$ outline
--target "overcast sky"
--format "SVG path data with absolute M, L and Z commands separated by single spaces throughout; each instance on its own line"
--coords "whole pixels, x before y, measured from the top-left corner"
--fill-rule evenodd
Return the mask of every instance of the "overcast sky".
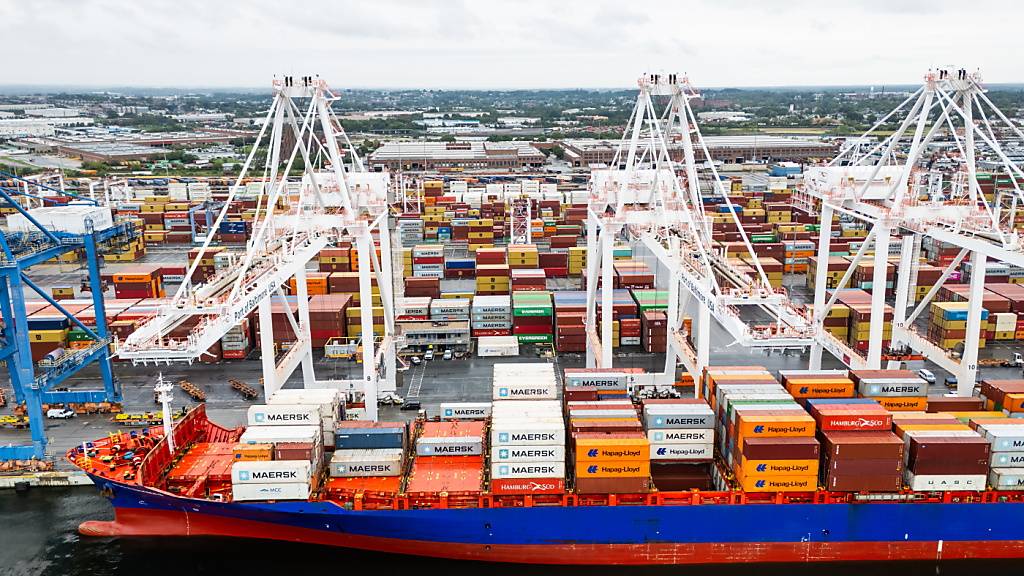
M 1024 82 L 1020 35 L 1024 17 L 1024 2 L 976 0 L 610 0 L 364 0 L 0 0 L 0 28 L 4 39 L 3 84 L 250 87 L 267 86 L 274 74 L 318 74 L 335 87 L 493 88 L 578 87 L 628 87 L 644 70 L 688 73 L 696 86 L 816 85 L 917 83 L 929 66 L 947 64 L 981 69 L 987 83 Z

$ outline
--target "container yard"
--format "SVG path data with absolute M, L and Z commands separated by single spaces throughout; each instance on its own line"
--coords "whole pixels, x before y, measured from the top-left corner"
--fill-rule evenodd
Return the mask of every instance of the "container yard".
M 593 168 L 586 183 L 537 174 L 418 173 L 396 186 L 394 175 L 364 168 L 330 106 L 336 96 L 322 79 L 307 77 L 274 80 L 274 104 L 252 151 L 277 150 L 286 131 L 305 158 L 318 146 L 291 116 L 304 105 L 327 132 L 322 166 L 266 158 L 269 180 L 244 170 L 232 186 L 141 188 L 125 201 L 88 203 L 94 231 L 79 228 L 81 197 L 47 194 L 70 211 L 19 205 L 9 191 L 5 235 L 19 241 L 2 316 L 12 336 L 9 437 L 20 444 L 0 451 L 16 467 L 36 466 L 62 453 L 58 468 L 82 471 L 111 498 L 115 520 L 83 522 L 79 532 L 91 536 L 228 536 L 284 540 L 455 559 L 548 564 L 673 564 L 1019 557 L 1024 533 L 1013 520 L 1024 505 L 1024 426 L 1013 424 L 1024 411 L 1021 348 L 1024 302 L 1024 258 L 1012 240 L 1024 225 L 1014 210 L 1019 181 L 992 168 L 934 175 L 947 185 L 939 195 L 915 175 L 934 159 L 919 149 L 930 106 L 905 109 L 905 128 L 879 140 L 887 152 L 848 149 L 846 161 L 827 165 L 828 157 L 756 188 L 692 157 L 705 143 L 690 102 L 699 94 L 677 75 L 644 74 L 618 162 Z M 952 91 L 983 95 L 980 84 L 962 69 L 931 73 L 921 98 Z M 691 148 L 682 161 L 642 143 L 659 139 Z M 682 116 L 666 135 L 649 100 Z M 64 440 L 57 418 L 87 420 Z M 990 205 L 1005 206 L 1011 217 L 984 220 Z M 903 133 L 915 119 L 920 127 L 907 149 Z M 35 247 L 29 232 L 54 243 Z M 101 421 L 105 437 L 84 426 Z M 954 129 L 945 136 L 966 147 Z

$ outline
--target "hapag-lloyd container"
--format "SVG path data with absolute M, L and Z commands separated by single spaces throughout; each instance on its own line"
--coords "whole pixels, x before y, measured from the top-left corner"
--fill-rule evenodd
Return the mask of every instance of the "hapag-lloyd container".
M 492 409 L 492 402 L 485 402 L 483 403 L 442 403 L 440 406 L 440 416 L 444 419 L 478 419 L 485 418 L 491 415 Z
M 592 461 L 577 462 L 575 468 L 577 478 L 607 478 L 630 477 L 650 477 L 650 459 L 630 461 L 626 460 Z
M 307 405 L 253 405 L 249 407 L 247 414 L 249 426 L 263 425 L 294 426 L 298 425 L 315 426 L 321 426 L 321 416 L 319 407 Z
M 709 460 L 713 458 L 713 447 L 712 443 L 694 444 L 660 443 L 651 443 L 649 449 L 649 458 L 652 460 Z
M 465 437 L 419 437 L 416 441 L 416 456 L 477 456 L 483 454 L 483 439 L 478 436 L 467 436 Z
M 540 462 L 557 461 L 564 462 L 566 453 L 564 445 L 556 445 L 519 446 L 506 446 L 498 447 L 491 451 L 491 459 L 495 462 Z
M 231 473 L 232 484 L 258 484 L 309 483 L 311 476 L 311 462 L 304 460 L 284 460 L 280 461 L 237 461 L 232 464 Z
M 404 454 L 404 449 L 365 449 L 363 450 L 338 450 L 334 452 L 330 464 L 330 477 L 336 477 L 397 476 L 401 474 Z
M 251 501 L 294 500 L 308 500 L 311 488 L 309 483 L 296 483 L 258 484 L 238 484 L 232 486 L 232 500 L 236 502 Z
M 647 436 L 651 443 L 668 444 L 700 444 L 713 442 L 714 437 L 714 433 L 713 429 L 705 428 L 695 428 L 691 429 L 653 429 L 647 431 Z
M 521 479 L 532 478 L 565 478 L 565 462 L 493 462 L 491 468 L 491 478 L 496 479 L 504 479 L 517 478 Z
M 605 438 L 580 437 L 575 440 L 575 459 L 576 463 L 604 461 L 640 460 L 648 457 L 649 441 L 644 437 L 630 437 L 626 438 L 609 436 Z

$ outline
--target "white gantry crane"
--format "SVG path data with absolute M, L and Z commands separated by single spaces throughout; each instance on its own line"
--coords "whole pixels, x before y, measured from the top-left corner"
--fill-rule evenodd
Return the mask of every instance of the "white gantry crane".
M 587 225 L 587 367 L 612 368 L 611 340 L 599 336 L 612 334 L 613 244 L 620 236 L 642 244 L 668 269 L 668 347 L 664 373 L 649 376 L 646 385 L 672 386 L 679 360 L 696 378 L 709 363 L 711 321 L 713 317 L 739 344 L 747 347 L 806 348 L 812 344 L 813 327 L 805 314 L 792 306 L 783 289 L 771 286 L 714 166 L 689 101 L 699 96 L 686 78 L 673 74 L 647 74 L 638 79 L 639 93 L 629 124 L 610 167 L 592 170 Z M 753 276 L 733 265 L 712 241 L 712 223 L 705 215 L 701 184 L 703 175 L 704 187 L 727 208 L 756 272 Z M 689 345 L 683 329 L 683 314 L 692 299 L 698 310 L 693 329 L 694 348 Z M 599 290 L 603 305 L 598 332 L 596 308 Z M 765 325 L 755 326 L 750 315 L 756 314 Z
M 273 82 L 273 99 L 258 137 L 211 230 L 219 230 L 229 213 L 237 212 L 241 201 L 257 208 L 245 252 L 199 285 L 191 283 L 200 261 L 210 252 L 214 234 L 208 234 L 182 285 L 159 313 L 118 344 L 117 355 L 134 363 L 192 363 L 256 309 L 259 318 L 264 393 L 267 397 L 282 386 L 300 364 L 305 388 L 332 387 L 365 399 L 367 417 L 376 420 L 378 395 L 395 391 L 396 338 L 393 312 L 392 265 L 388 219 L 388 173 L 367 172 L 330 106 L 338 98 L 321 78 L 287 77 Z M 316 380 L 313 367 L 306 272 L 307 263 L 342 236 L 354 238 L 358 254 L 363 378 L 347 380 Z M 293 276 L 296 280 L 298 320 L 286 315 L 297 340 L 284 354 L 275 354 L 271 298 L 275 295 L 285 296 L 282 288 Z M 383 338 L 374 338 L 372 278 L 376 277 L 384 313 L 385 329 Z M 266 157 L 261 175 L 252 166 L 260 153 Z M 374 234 L 380 243 L 379 259 L 374 248 Z M 292 170 L 298 160 L 303 169 Z
M 958 395 L 971 395 L 977 375 L 979 338 L 987 263 L 992 260 L 1024 268 L 1024 250 L 1014 223 L 1024 198 L 1020 187 L 1024 174 L 999 143 L 1008 139 L 1024 141 L 1024 133 L 993 104 L 982 85 L 979 74 L 952 67 L 929 71 L 923 85 L 828 165 L 805 171 L 805 194 L 820 201 L 821 223 L 814 309 L 817 345 L 812 348 L 811 367 L 818 368 L 825 348 L 852 367 L 881 368 L 884 357 L 882 315 L 886 305 L 886 275 L 892 234 L 900 244 L 892 328 L 892 346 L 897 351 L 908 346 L 958 378 Z M 867 223 L 871 230 L 836 288 L 845 288 L 870 244 L 874 249 L 870 344 L 865 358 L 825 331 L 822 323 L 838 296 L 826 294 L 825 277 L 835 214 Z M 963 353 L 959 360 L 921 334 L 913 326 L 938 291 L 968 256 L 970 264 L 970 293 Z M 911 311 L 922 245 L 926 238 L 960 248 L 959 253 L 946 267 L 937 283 Z M 991 201 L 982 192 L 978 177 L 979 165 L 1011 185 L 997 190 Z M 896 131 L 887 136 L 876 135 L 883 124 L 899 122 Z

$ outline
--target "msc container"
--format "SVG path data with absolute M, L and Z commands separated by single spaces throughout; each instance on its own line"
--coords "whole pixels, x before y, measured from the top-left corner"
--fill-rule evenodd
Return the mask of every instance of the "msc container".
M 404 455 L 404 450 L 397 448 L 383 449 L 342 450 L 335 451 L 330 463 L 330 477 L 336 477 L 399 476 L 401 474 Z
M 262 425 L 248 427 L 239 438 L 239 442 L 243 444 L 275 444 L 285 442 L 307 442 L 319 444 L 321 440 L 321 430 L 319 426 L 273 426 Z
M 560 462 L 548 461 L 546 462 L 493 462 L 491 468 L 491 478 L 496 479 L 504 479 L 517 478 L 521 479 L 530 478 L 565 478 L 565 462 Z
M 440 416 L 444 419 L 481 419 L 490 416 L 492 411 L 492 403 L 486 402 L 484 403 L 442 403 L 440 406 Z
M 232 464 L 231 473 L 232 484 L 269 484 L 302 483 L 309 484 L 311 476 L 311 463 L 306 460 L 283 460 L 281 461 L 237 461 Z
M 499 447 L 491 451 L 492 462 L 544 462 L 553 461 L 564 462 L 566 453 L 564 445 L 556 444 L 550 445 L 518 446 L 509 446 Z
M 298 425 L 315 426 L 321 426 L 321 414 L 318 406 L 278 404 L 279 405 L 254 405 L 249 407 L 247 414 L 249 427 L 261 425 L 270 426 L 276 425 L 281 426 L 294 426 Z
M 474 437 L 419 437 L 416 441 L 416 456 L 477 456 L 483 454 L 483 444 L 481 436 Z
M 647 437 L 651 443 L 668 444 L 701 444 L 713 442 L 714 438 L 714 431 L 709 428 L 694 428 L 692 429 L 653 429 L 647 431 Z
M 240 484 L 232 486 L 232 499 L 239 502 L 244 501 L 294 500 L 308 500 L 310 493 L 310 485 L 306 483 L 290 483 L 268 484 Z
M 649 458 L 652 460 L 709 460 L 713 458 L 713 445 L 710 443 L 698 444 L 652 443 L 649 448 Z

